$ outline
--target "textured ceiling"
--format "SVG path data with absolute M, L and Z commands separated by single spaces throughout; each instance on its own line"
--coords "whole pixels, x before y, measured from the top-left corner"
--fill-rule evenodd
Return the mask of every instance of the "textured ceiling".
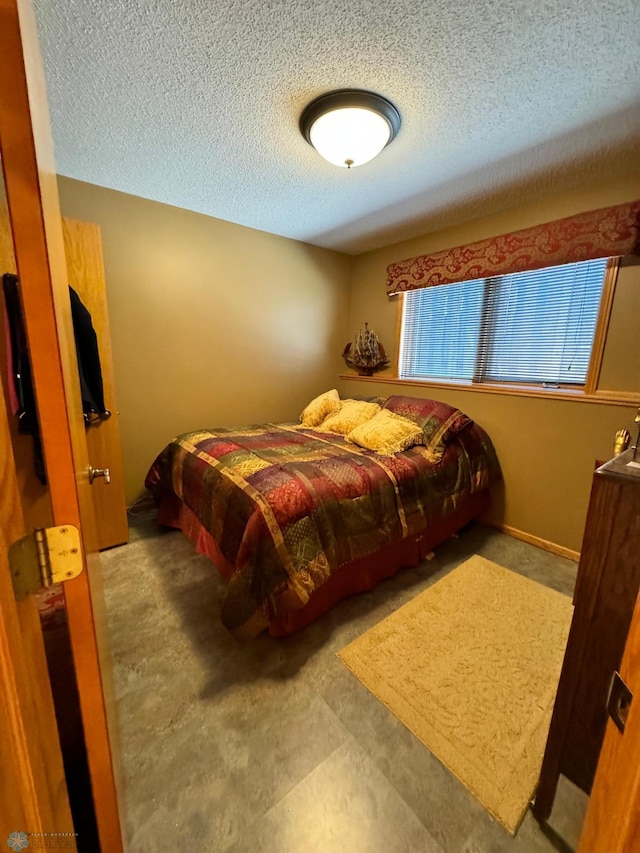
M 634 0 L 228 0 L 35 0 L 47 78 L 58 169 L 61 174 L 315 244 L 356 253 L 478 214 L 496 210 L 586 179 L 615 172 L 640 138 L 640 2 Z M 404 120 L 397 139 L 372 162 L 349 172 L 327 164 L 298 132 L 298 118 L 306 103 L 326 90 L 347 87 L 373 89 L 394 101 Z

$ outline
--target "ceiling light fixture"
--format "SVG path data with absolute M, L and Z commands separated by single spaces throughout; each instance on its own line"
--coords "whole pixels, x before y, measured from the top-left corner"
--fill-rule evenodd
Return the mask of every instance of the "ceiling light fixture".
M 361 165 L 371 160 L 389 144 L 398 132 L 401 122 L 399 111 L 389 100 L 377 94 L 362 90 L 337 90 L 320 96 L 307 105 L 301 116 L 299 125 L 302 134 L 321 156 L 334 165 L 349 168 Z

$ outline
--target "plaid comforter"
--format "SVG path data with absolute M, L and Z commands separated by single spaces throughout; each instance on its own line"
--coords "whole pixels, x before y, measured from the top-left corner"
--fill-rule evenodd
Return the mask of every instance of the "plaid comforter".
M 382 547 L 423 531 L 429 524 L 453 512 L 468 495 L 486 488 L 499 474 L 493 447 L 485 432 L 475 424 L 458 435 L 437 465 L 427 459 L 426 448 L 418 446 L 392 456 L 382 456 L 347 442 L 342 436 L 321 433 L 292 424 L 265 424 L 252 426 L 193 432 L 176 437 L 158 456 L 147 475 L 146 484 L 159 502 L 164 492 L 173 492 L 194 513 L 216 542 L 225 565 L 217 567 L 231 580 L 221 618 L 228 629 L 239 636 L 250 633 L 259 621 L 264 628 L 270 618 L 305 604 L 311 595 L 338 567 L 374 553 Z

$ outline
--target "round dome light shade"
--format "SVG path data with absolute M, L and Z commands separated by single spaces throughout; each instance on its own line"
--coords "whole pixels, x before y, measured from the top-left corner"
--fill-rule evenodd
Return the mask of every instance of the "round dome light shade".
M 335 165 L 345 167 L 359 166 L 373 159 L 387 144 L 391 135 L 390 125 L 383 116 L 370 110 L 358 107 L 336 109 L 322 115 L 313 124 L 310 130 L 310 139 L 313 146 L 323 158 Z
M 335 165 L 348 168 L 364 164 L 374 158 L 394 137 L 400 126 L 400 115 L 392 103 L 378 95 L 360 90 L 341 90 L 320 96 L 306 107 L 300 119 L 300 129 L 307 140 L 326 160 Z

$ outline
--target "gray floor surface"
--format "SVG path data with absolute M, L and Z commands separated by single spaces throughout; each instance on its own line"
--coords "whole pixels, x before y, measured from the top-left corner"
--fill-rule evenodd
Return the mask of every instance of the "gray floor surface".
M 397 853 L 420 851 L 427 853 L 539 853 L 576 848 L 586 807 L 587 796 L 562 778 L 550 823 L 558 835 L 551 841 L 529 812 L 514 839 L 494 820 L 467 790 L 340 662 L 335 652 L 476 553 L 569 595 L 575 583 L 577 564 L 481 526 L 472 526 L 437 550 L 435 558 L 384 582 L 371 592 L 344 601 L 323 618 L 290 638 L 278 641 L 266 635 L 239 646 L 220 625 L 219 610 L 225 587 L 208 560 L 197 555 L 182 533 L 162 531 L 150 521 L 133 526 L 131 543 L 102 554 L 107 613 L 114 667 L 122 776 L 121 804 L 127 852 L 144 853 L 182 850 L 239 853 Z

